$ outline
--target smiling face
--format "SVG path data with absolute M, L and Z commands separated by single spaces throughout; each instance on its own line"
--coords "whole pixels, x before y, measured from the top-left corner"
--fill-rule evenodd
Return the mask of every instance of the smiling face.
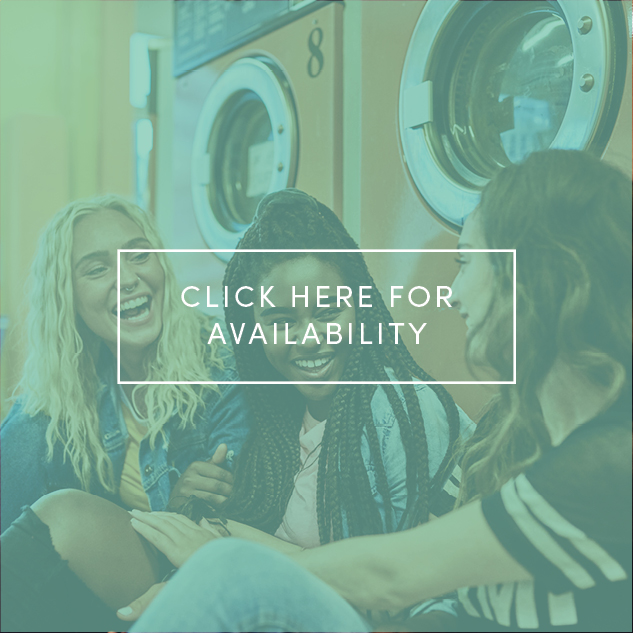
M 494 270 L 488 253 L 474 253 L 462 252 L 459 257 L 460 269 L 452 285 L 451 303 L 465 320 L 470 337 L 477 327 L 482 325 L 492 301 L 494 280 Z M 458 249 L 487 249 L 482 233 L 478 212 L 474 212 L 467 218 L 459 240 Z
M 343 301 L 339 309 L 336 304 L 336 287 L 346 285 L 337 269 L 312 255 L 280 263 L 259 281 L 258 285 L 275 288 L 267 295 L 276 308 L 265 305 L 263 310 L 256 300 L 254 308 L 255 321 L 260 324 L 267 340 L 264 350 L 268 360 L 278 372 L 291 381 L 340 381 L 350 355 L 349 325 L 355 333 L 356 312 L 354 307 L 348 307 Z M 311 415 L 320 421 L 327 417 L 338 385 L 294 385 L 306 399 Z M 342 343 L 327 345 L 327 323 L 336 323 L 341 326 Z M 298 294 L 304 294 L 305 285 L 309 287 L 307 308 L 304 299 L 298 299 L 292 308 L 292 289 L 294 285 Z M 329 286 L 330 292 L 320 291 L 329 297 L 320 303 L 330 307 L 317 307 L 317 286 Z M 321 342 L 312 338 L 302 341 L 311 322 Z M 278 332 L 278 344 L 272 343 L 275 324 Z M 285 333 L 286 323 L 288 328 L 288 340 L 297 344 L 285 344 Z
M 114 351 L 116 347 L 117 333 L 117 249 L 132 248 L 152 248 L 140 227 L 123 213 L 110 209 L 102 209 L 94 213 L 81 217 L 74 226 L 72 261 L 75 309 L 77 314 L 91 331 L 98 336 Z M 165 281 L 164 271 L 155 253 L 121 253 L 121 358 L 127 353 L 141 353 L 158 338 L 162 328 L 162 315 Z

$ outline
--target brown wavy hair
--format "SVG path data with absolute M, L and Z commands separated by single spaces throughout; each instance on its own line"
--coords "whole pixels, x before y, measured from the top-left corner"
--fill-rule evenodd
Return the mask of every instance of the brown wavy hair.
M 550 442 L 536 394 L 557 357 L 606 391 L 608 407 L 631 380 L 631 181 L 622 173 L 585 152 L 553 150 L 531 154 L 523 164 L 506 167 L 484 188 L 477 212 L 487 248 L 516 249 L 517 385 L 503 385 L 472 439 L 466 444 L 462 466 L 464 474 L 458 504 L 497 491 L 505 482 L 536 461 Z M 503 254 L 489 253 L 495 274 L 494 297 L 486 319 L 470 340 L 482 335 L 485 342 L 483 358 L 473 358 L 470 344 L 467 353 L 473 363 L 491 366 L 503 380 L 512 380 L 512 329 L 509 325 L 512 311 L 512 260 Z

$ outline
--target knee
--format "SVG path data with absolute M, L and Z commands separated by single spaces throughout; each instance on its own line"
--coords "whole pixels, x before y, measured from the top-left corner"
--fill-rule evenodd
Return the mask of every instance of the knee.
M 238 538 L 219 538 L 207 544 L 200 549 L 191 560 L 198 565 L 204 565 L 206 561 L 212 560 L 215 568 L 219 566 L 226 567 L 227 570 L 245 560 L 252 560 L 261 556 L 275 555 L 275 552 L 269 548 L 263 546 L 249 541 Z
M 77 512 L 81 513 L 82 507 L 89 502 L 88 499 L 91 495 L 80 490 L 72 489 L 64 489 L 47 494 L 36 501 L 31 508 L 39 518 L 51 528 L 57 523 L 65 519 L 69 516 Z
M 185 563 L 171 582 L 181 598 L 212 605 L 214 614 L 221 619 L 232 618 L 231 612 L 239 601 L 241 613 L 257 613 L 286 598 L 299 580 L 296 570 L 307 576 L 305 571 L 298 568 L 288 557 L 265 546 L 236 538 L 227 538 L 213 541 L 202 547 Z M 243 629 L 211 629 L 212 630 L 259 630 L 249 628 Z
M 105 524 L 114 522 L 129 523 L 129 517 L 126 511 L 112 503 L 100 497 L 76 489 L 65 489 L 48 494 L 41 498 L 33 505 L 32 509 L 42 522 L 48 526 L 54 546 L 63 559 L 68 559 L 78 543 L 86 544 L 90 539 L 92 535 L 98 535 Z
M 182 567 L 187 569 L 188 573 L 202 577 L 208 576 L 210 570 L 213 570 L 213 576 L 228 585 L 238 586 L 257 574 L 258 570 L 266 570 L 275 569 L 291 562 L 287 557 L 265 546 L 237 538 L 225 538 L 212 541 L 201 548 Z

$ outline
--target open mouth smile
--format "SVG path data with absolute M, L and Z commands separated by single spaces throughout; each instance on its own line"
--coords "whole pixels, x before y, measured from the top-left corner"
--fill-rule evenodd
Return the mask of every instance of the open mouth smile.
M 313 358 L 297 359 L 291 361 L 292 365 L 311 378 L 321 378 L 329 369 L 336 354 L 331 353 L 318 356 Z
M 144 295 L 126 301 L 121 304 L 120 315 L 121 320 L 132 322 L 140 321 L 146 318 L 150 313 L 152 302 L 152 297 L 149 295 Z M 116 317 L 117 315 L 117 305 L 112 310 L 112 314 Z

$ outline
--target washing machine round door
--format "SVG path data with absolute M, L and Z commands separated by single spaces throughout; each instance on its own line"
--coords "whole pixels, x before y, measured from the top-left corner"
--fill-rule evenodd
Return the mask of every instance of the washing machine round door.
M 493 2 L 489 1 L 428 0 L 421 14 L 410 43 L 401 77 L 399 122 L 403 152 L 411 178 L 428 206 L 450 224 L 460 226 L 477 204 L 482 188 L 500 168 L 523 159 L 532 152 L 551 148 L 603 150 L 614 123 L 623 88 L 626 59 L 627 29 L 622 4 L 589 0 Z
M 297 134 L 296 113 L 289 85 L 282 71 L 270 60 L 261 57 L 240 59 L 227 68 L 214 85 L 204 103 L 194 137 L 191 174 L 194 211 L 202 234 L 209 247 L 215 249 L 234 249 L 253 219 L 259 201 L 268 193 L 294 185 L 297 165 Z M 217 252 L 218 257 L 227 262 L 231 253 Z

